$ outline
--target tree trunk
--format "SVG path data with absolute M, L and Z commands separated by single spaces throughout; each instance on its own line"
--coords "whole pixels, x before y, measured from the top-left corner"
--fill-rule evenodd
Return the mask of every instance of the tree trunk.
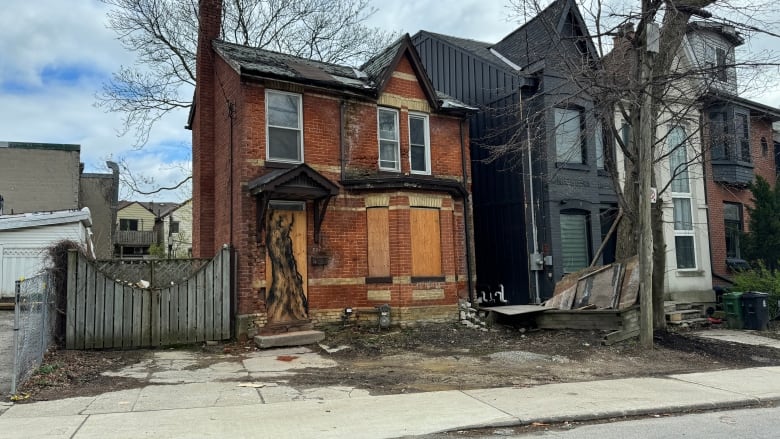
M 664 302 L 664 287 L 666 260 L 666 246 L 664 238 L 663 225 L 663 205 L 660 199 L 653 206 L 652 213 L 653 253 L 653 271 L 652 275 L 653 293 L 653 327 L 657 330 L 661 329 L 666 330 L 666 324 Z

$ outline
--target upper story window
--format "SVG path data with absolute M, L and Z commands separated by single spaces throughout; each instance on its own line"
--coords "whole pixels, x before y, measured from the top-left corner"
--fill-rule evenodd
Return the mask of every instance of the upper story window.
M 267 159 L 272 161 L 293 162 L 303 162 L 303 145 L 301 95 L 278 91 L 266 90 Z
M 400 147 L 399 136 L 398 111 L 393 109 L 379 108 L 378 113 L 379 158 L 379 167 L 383 170 L 400 171 Z
M 721 82 L 725 82 L 728 80 L 726 66 L 727 58 L 727 53 L 725 49 L 709 44 L 705 44 L 705 65 L 710 71 L 711 76 Z
M 580 111 L 575 109 L 559 108 L 554 108 L 555 122 L 555 145 L 556 163 L 567 163 L 584 164 L 584 151 L 581 133 L 582 129 L 582 116 Z
M 139 231 L 139 219 L 120 219 L 119 230 L 122 231 Z
M 737 113 L 735 116 L 735 133 L 737 153 L 741 155 L 741 160 L 745 162 L 751 162 L 750 140 L 749 129 L 749 120 L 746 114 Z
M 428 115 L 420 114 L 410 113 L 409 118 L 409 133 L 410 155 L 410 168 L 412 173 L 427 174 L 431 174 L 430 157 L 429 120 Z
M 667 137 L 667 141 L 670 151 L 670 156 L 671 190 L 674 193 L 690 193 L 688 173 L 688 164 L 685 129 L 680 126 L 676 126 L 670 129 Z

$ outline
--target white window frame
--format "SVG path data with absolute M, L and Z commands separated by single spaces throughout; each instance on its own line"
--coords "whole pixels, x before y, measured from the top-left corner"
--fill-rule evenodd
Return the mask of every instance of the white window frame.
M 414 174 L 431 175 L 431 155 L 430 138 L 429 117 L 426 113 L 409 112 L 408 118 L 409 144 L 409 158 L 410 172 Z M 413 118 L 422 119 L 424 124 L 424 150 L 425 169 L 421 171 L 419 170 L 414 170 L 412 166 L 412 144 L 411 121 Z
M 295 163 L 304 163 L 304 140 L 302 99 L 302 95 L 297 93 L 292 93 L 278 90 L 266 89 L 265 93 L 266 135 L 266 160 L 274 162 Z M 294 128 L 279 126 L 274 126 L 270 124 L 269 111 L 269 94 L 287 95 L 297 97 L 298 121 L 298 127 Z M 300 133 L 298 149 L 300 160 L 293 160 L 282 158 L 271 157 L 270 138 L 270 128 L 290 130 L 296 130 Z
M 670 126 L 667 132 L 667 145 L 669 149 L 669 156 L 670 180 L 679 179 L 683 178 L 687 180 L 687 192 L 677 192 L 673 191 L 675 185 L 671 181 L 669 186 L 672 196 L 672 214 L 674 233 L 674 237 L 690 237 L 692 241 L 693 253 L 693 267 L 679 268 L 677 258 L 677 244 L 675 240 L 675 269 L 682 271 L 694 271 L 698 269 L 697 241 L 695 234 L 695 204 L 691 192 L 691 184 L 690 173 L 688 168 L 683 172 L 674 177 L 674 169 L 672 161 L 674 155 L 674 151 L 678 148 L 682 148 L 685 153 L 685 163 L 689 163 L 687 151 L 688 144 L 687 139 L 687 126 L 680 124 Z M 690 230 L 676 228 L 675 213 L 675 199 L 687 199 L 689 208 L 691 221 Z M 682 130 L 683 136 L 679 145 L 673 145 L 669 143 L 671 132 L 678 128 Z
M 554 107 L 553 112 L 553 130 L 555 149 L 555 163 L 585 164 L 586 162 L 584 155 L 583 132 L 583 111 L 577 108 L 559 107 Z M 564 127 L 566 123 L 574 119 L 574 118 L 565 119 L 569 112 L 576 113 L 577 131 L 573 144 L 568 146 L 567 150 L 562 150 L 561 139 L 559 132 Z M 563 112 L 562 116 L 560 121 L 558 116 L 559 112 Z
M 400 141 L 399 112 L 397 109 L 385 107 L 377 107 L 377 130 L 378 152 L 378 165 L 380 170 L 397 172 L 401 171 L 400 166 L 401 162 L 400 151 Z M 395 122 L 395 139 L 381 139 L 381 131 L 379 123 L 379 116 L 381 112 L 390 112 L 394 114 Z M 383 140 L 386 141 L 394 141 L 396 145 L 395 146 L 396 158 L 395 167 L 390 168 L 382 166 L 382 150 L 381 145 Z

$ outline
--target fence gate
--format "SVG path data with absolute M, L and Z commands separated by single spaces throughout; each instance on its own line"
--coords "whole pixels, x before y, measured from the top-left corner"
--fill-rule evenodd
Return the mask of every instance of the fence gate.
M 138 283 L 142 278 L 131 279 L 126 275 L 122 278 L 117 278 L 117 269 L 104 261 L 99 270 L 96 264 L 77 252 L 70 252 L 68 263 L 66 324 L 66 348 L 73 349 L 153 347 L 216 340 L 230 339 L 231 301 L 231 248 L 224 247 L 213 260 L 204 263 L 189 276 L 174 280 L 165 279 L 165 285 L 153 284 L 148 288 L 139 288 Z M 192 266 L 193 259 L 178 262 Z M 114 265 L 127 264 L 127 261 L 114 261 Z M 142 261 L 147 264 L 153 261 Z M 155 272 L 153 267 L 148 271 Z

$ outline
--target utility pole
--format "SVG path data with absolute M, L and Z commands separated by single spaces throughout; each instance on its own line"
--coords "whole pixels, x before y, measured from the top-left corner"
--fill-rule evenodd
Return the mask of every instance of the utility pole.
M 650 200 L 654 139 L 652 113 L 652 70 L 654 54 L 658 52 L 659 36 L 659 29 L 656 23 L 647 20 L 643 30 L 644 44 L 640 51 L 640 83 L 642 90 L 639 123 L 639 142 L 638 147 L 639 173 L 638 177 L 639 189 L 638 203 L 639 211 L 639 256 L 640 278 L 640 342 L 643 348 L 653 349 L 653 317 L 652 264 L 653 240 L 651 220 L 651 204 Z M 643 0 L 643 14 L 647 14 L 649 10 L 647 0 Z

